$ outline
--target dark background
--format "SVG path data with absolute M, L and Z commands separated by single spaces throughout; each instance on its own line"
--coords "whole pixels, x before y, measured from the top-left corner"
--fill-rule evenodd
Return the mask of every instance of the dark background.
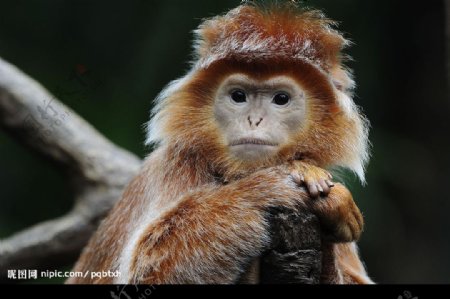
M 347 52 L 355 59 L 348 64 L 354 69 L 358 86 L 355 101 L 363 108 L 371 123 L 372 158 L 367 171 L 367 186 L 363 187 L 351 176 L 346 180 L 366 218 L 366 228 L 359 246 L 373 280 L 383 283 L 450 283 L 450 204 L 448 192 L 450 173 L 450 104 L 446 80 L 445 17 L 443 0 L 414 3 L 410 1 L 310 0 L 307 5 L 322 9 L 330 18 L 340 21 L 340 29 L 355 43 Z M 191 52 L 191 32 L 203 18 L 223 12 L 239 4 L 239 0 L 153 1 L 149 0 L 117 1 L 22 1 L 0 1 L 0 56 L 35 78 L 115 143 L 143 157 L 149 151 L 143 146 L 144 136 L 143 125 L 148 119 L 152 100 L 167 82 L 184 74 Z M 37 222 L 61 215 L 70 209 L 72 202 L 71 191 L 59 171 L 1 132 L 0 140 L 0 239 Z M 81 74 L 87 85 L 80 84 L 73 74 Z

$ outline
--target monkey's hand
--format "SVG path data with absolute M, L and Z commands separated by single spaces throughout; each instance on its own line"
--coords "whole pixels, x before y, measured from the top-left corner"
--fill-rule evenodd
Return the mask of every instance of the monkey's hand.
M 311 197 L 316 198 L 320 195 L 327 196 L 334 184 L 331 180 L 332 178 L 331 174 L 327 171 L 319 167 L 313 165 L 306 162 L 296 160 L 289 163 L 289 170 L 290 174 L 295 182 L 300 185 L 304 185 L 309 193 Z
M 320 220 L 324 239 L 334 242 L 349 242 L 359 239 L 363 226 L 363 218 L 359 209 L 356 205 L 351 194 L 346 187 L 341 184 L 335 184 L 330 181 L 331 175 L 325 170 L 302 161 L 292 161 L 287 167 L 287 171 L 298 185 L 306 188 L 312 199 L 304 202 L 313 210 Z
M 363 218 L 361 213 L 354 201 L 351 194 L 347 188 L 341 184 L 336 184 L 327 197 L 309 201 L 307 202 L 318 217 L 321 223 L 322 232 L 325 240 L 333 242 L 350 242 L 359 239 L 363 228 Z

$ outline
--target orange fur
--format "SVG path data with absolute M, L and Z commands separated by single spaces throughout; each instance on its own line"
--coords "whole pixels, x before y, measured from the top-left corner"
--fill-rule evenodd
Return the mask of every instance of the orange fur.
M 93 279 L 89 277 L 68 279 L 68 283 L 237 283 L 247 265 L 260 255 L 270 241 L 266 219 L 267 207 L 278 206 L 312 208 L 318 215 L 328 233 L 339 241 L 355 241 L 362 230 L 362 218 L 348 190 L 342 185 L 334 186 L 327 198 L 318 202 L 312 202 L 304 188 L 299 188 L 289 174 L 293 160 L 303 160 L 306 166 L 302 169 L 319 175 L 319 171 L 312 166 L 325 168 L 335 166 L 349 167 L 363 178 L 364 163 L 367 159 L 367 131 L 364 118 L 350 99 L 353 82 L 341 62 L 341 50 L 348 43 L 339 33 L 331 28 L 333 23 L 315 11 L 302 11 L 290 4 L 268 9 L 246 4 L 226 14 L 204 21 L 196 32 L 196 60 L 191 71 L 183 78 L 172 83 L 160 95 L 149 126 L 148 142 L 156 144 L 156 150 L 147 158 L 139 175 L 129 184 L 122 197 L 87 245 L 73 271 L 120 270 L 123 276 L 114 281 L 109 278 Z M 213 102 L 217 88 L 226 76 L 238 72 L 260 80 L 281 74 L 293 78 L 307 93 L 307 124 L 285 144 L 276 156 L 251 163 L 232 158 L 213 116 Z M 327 283 L 370 283 L 352 243 L 332 243 L 324 241 L 324 262 L 322 282 Z

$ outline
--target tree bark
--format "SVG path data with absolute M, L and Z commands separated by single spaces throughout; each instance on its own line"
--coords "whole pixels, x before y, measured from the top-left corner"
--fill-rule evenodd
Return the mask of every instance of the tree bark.
M 309 284 L 316 284 L 320 283 L 322 264 L 320 226 L 317 217 L 309 211 L 305 210 L 293 210 L 285 208 L 277 208 L 272 211 L 271 227 L 272 237 L 272 241 L 271 248 L 263 256 L 261 260 L 260 271 L 260 281 L 264 284 L 286 283 Z

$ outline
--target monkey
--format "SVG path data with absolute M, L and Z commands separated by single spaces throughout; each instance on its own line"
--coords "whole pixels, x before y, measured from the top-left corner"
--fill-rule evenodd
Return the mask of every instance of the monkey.
M 155 148 L 145 160 L 139 173 L 131 181 L 118 202 L 91 238 L 72 271 L 120 271 L 120 277 L 70 278 L 65 283 L 134 283 L 157 284 L 203 283 L 220 284 L 238 283 L 249 264 L 258 259 L 270 243 L 268 210 L 273 207 L 301 208 L 313 211 L 319 219 L 323 236 L 323 262 L 321 283 L 338 284 L 361 284 L 372 283 L 359 256 L 356 244 L 363 227 L 363 218 L 350 193 L 343 184 L 334 182 L 329 170 L 338 167 L 350 169 L 364 182 L 364 169 L 369 157 L 368 122 L 352 98 L 354 83 L 349 69 L 345 67 L 343 50 L 349 43 L 335 27 L 334 23 L 318 11 L 304 8 L 293 2 L 282 3 L 278 2 L 268 6 L 246 2 L 226 13 L 204 20 L 195 31 L 194 51 L 195 57 L 186 75 L 170 83 L 158 96 L 148 124 L 147 143 Z

